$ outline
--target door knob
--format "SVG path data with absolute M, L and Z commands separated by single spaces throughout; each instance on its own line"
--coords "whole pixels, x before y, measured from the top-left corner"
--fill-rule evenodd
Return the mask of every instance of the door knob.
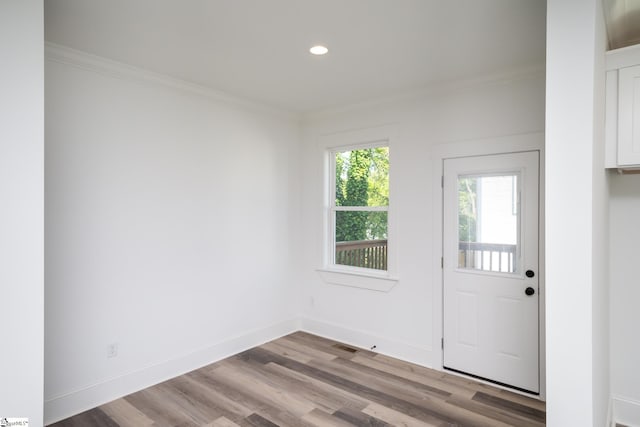
M 525 290 L 525 294 L 528 296 L 535 294 L 535 291 L 533 287 L 527 287 Z
M 535 275 L 534 271 L 530 270 L 527 270 L 525 273 L 526 277 L 531 278 L 533 278 Z

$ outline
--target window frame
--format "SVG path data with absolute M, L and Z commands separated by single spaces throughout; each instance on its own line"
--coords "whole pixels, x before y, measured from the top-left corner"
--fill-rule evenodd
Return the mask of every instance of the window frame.
M 318 156 L 322 163 L 322 167 L 320 175 L 323 189 L 320 214 L 322 226 L 322 231 L 319 244 L 322 249 L 321 255 L 318 260 L 320 265 L 316 271 L 325 284 L 336 285 L 358 288 L 365 290 L 384 292 L 389 292 L 398 284 L 396 252 L 394 249 L 397 235 L 396 231 L 393 182 L 389 183 L 390 190 L 388 211 L 387 238 L 388 244 L 387 271 L 336 265 L 332 262 L 335 251 L 335 243 L 332 238 L 335 228 L 330 209 L 331 203 L 331 197 L 335 198 L 335 169 L 331 172 L 332 152 L 376 146 L 388 146 L 390 151 L 390 175 L 392 174 L 391 153 L 394 149 L 397 132 L 396 125 L 392 124 L 376 126 L 344 131 L 336 131 L 319 134 L 316 147 Z

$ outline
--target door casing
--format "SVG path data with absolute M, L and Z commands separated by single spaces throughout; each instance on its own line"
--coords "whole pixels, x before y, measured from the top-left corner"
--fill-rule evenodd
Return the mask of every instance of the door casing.
M 539 273 L 539 330 L 540 392 L 538 396 L 525 393 L 521 393 L 541 400 L 546 400 L 546 349 L 545 340 L 546 334 L 545 311 L 546 298 L 545 285 L 544 237 L 545 233 L 544 204 L 545 185 L 544 178 L 545 174 L 544 157 L 544 134 L 540 132 L 532 133 L 443 144 L 434 146 L 432 150 L 433 157 L 432 170 L 433 170 L 432 191 L 434 200 L 432 213 L 433 221 L 434 239 L 432 245 L 432 249 L 434 256 L 432 262 L 433 270 L 432 285 L 432 307 L 433 319 L 432 340 L 433 368 L 442 371 L 456 375 L 463 375 L 444 370 L 443 363 L 444 354 L 442 349 L 443 329 L 443 271 L 441 267 L 443 252 L 443 203 L 442 180 L 444 160 L 452 158 L 487 155 L 513 153 L 525 151 L 539 151 L 540 155 L 539 184 Z M 519 391 L 504 387 L 509 390 L 518 393 Z M 500 387 L 490 382 L 485 383 Z

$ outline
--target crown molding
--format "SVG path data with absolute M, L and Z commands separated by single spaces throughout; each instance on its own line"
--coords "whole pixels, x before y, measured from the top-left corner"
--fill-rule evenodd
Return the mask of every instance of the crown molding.
M 250 100 L 170 76 L 136 67 L 131 65 L 53 43 L 45 42 L 45 60 L 62 64 L 124 80 L 134 81 L 140 83 L 159 85 L 183 92 L 204 97 L 216 102 L 222 103 L 242 109 L 269 114 L 285 119 L 299 121 L 301 114 L 291 111 L 282 109 Z
M 504 84 L 519 80 L 545 77 L 545 64 L 537 64 L 531 66 L 516 68 L 505 72 L 489 74 L 467 79 L 451 80 L 432 84 L 418 88 L 409 90 L 390 96 L 368 100 L 363 102 L 327 108 L 321 110 L 309 111 L 302 114 L 301 119 L 303 123 L 309 123 L 321 119 L 348 112 L 413 101 L 474 88 L 479 88 L 493 85 Z
M 545 76 L 545 65 L 541 64 L 516 69 L 501 73 L 486 75 L 474 78 L 441 82 L 389 96 L 366 101 L 317 110 L 313 110 L 302 113 L 283 109 L 237 96 L 205 86 L 193 83 L 167 75 L 147 70 L 75 49 L 49 42 L 45 42 L 45 60 L 51 61 L 98 73 L 120 79 L 158 85 L 207 98 L 213 101 L 223 103 L 245 110 L 264 113 L 281 118 L 295 121 L 308 122 L 342 113 L 381 106 L 387 104 L 401 103 L 477 87 L 506 83 L 516 80 Z

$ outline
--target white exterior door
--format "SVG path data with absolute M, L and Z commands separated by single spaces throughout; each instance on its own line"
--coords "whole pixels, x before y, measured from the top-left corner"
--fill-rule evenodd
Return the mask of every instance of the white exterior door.
M 539 298 L 538 277 L 539 151 L 448 159 L 444 161 L 443 263 L 444 329 L 444 367 L 533 393 L 539 393 Z

